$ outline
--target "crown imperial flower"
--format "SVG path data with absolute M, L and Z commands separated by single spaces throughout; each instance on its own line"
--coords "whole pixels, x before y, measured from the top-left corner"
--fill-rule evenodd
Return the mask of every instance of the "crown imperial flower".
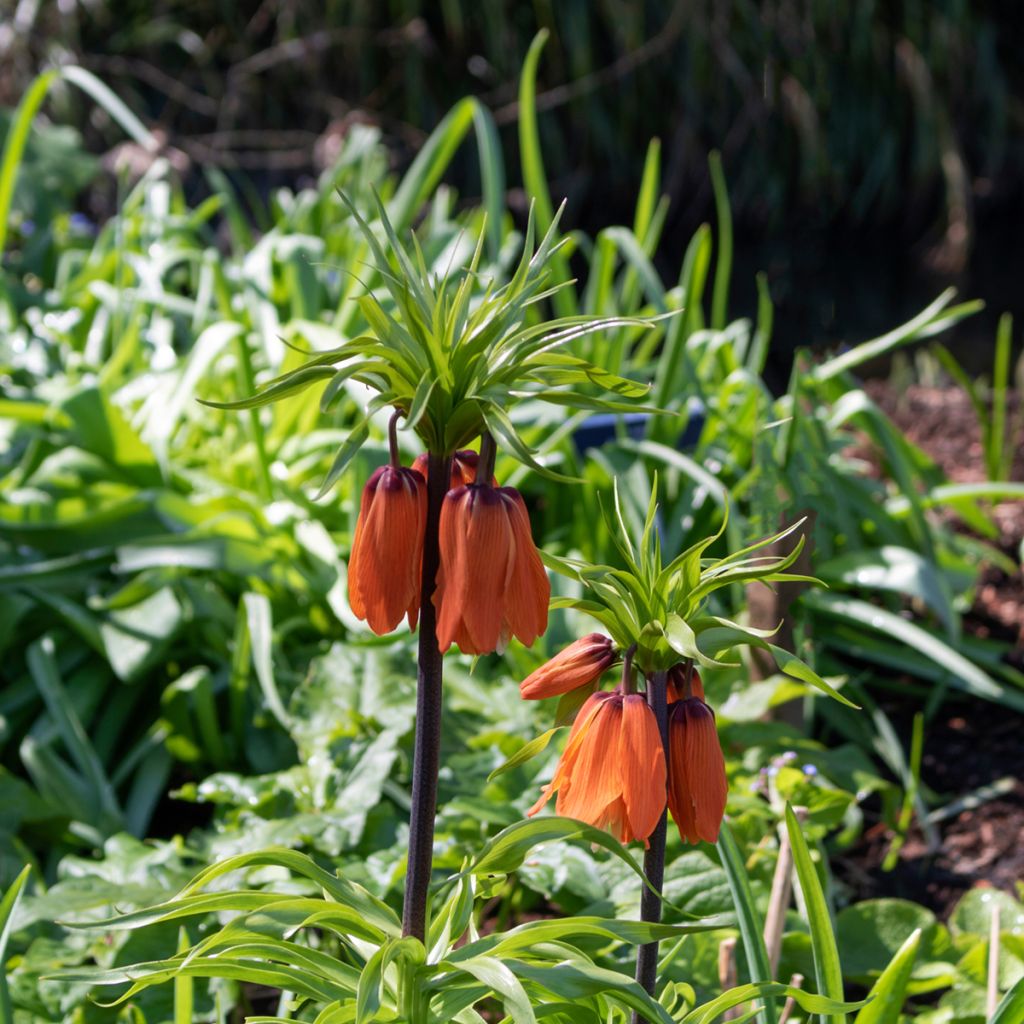
M 713 844 L 717 840 L 726 804 L 728 789 L 723 756 L 717 733 L 714 713 L 702 699 L 696 696 L 674 702 L 669 709 L 668 807 L 685 842 L 696 844 L 700 839 Z
M 479 453 L 471 449 L 464 449 L 456 452 L 452 458 L 450 482 L 449 489 L 455 489 L 475 482 L 480 458 Z M 429 457 L 428 453 L 422 453 L 413 462 L 412 469 L 418 473 L 426 480 L 428 475 L 428 465 Z M 490 483 L 493 487 L 497 483 L 492 476 Z
M 349 600 L 353 613 L 379 635 L 393 631 L 403 617 L 407 615 L 410 628 L 415 628 L 419 611 L 420 577 L 427 499 L 425 482 L 419 474 L 397 465 L 388 465 L 375 470 L 364 487 L 353 540 L 348 572 Z
M 555 775 L 529 813 L 534 816 L 556 792 L 556 812 L 609 830 L 623 843 L 639 839 L 647 844 L 666 807 L 666 769 L 663 749 L 655 718 L 643 695 L 617 692 L 594 693 L 581 708 Z
M 474 483 L 447 492 L 440 513 L 440 563 L 434 600 L 438 613 L 438 646 L 444 652 L 454 641 L 464 653 L 481 654 L 503 649 L 512 635 L 528 646 L 546 630 L 550 584 L 532 540 L 528 516 L 523 499 L 515 489 Z
M 595 683 L 603 673 L 616 659 L 616 649 L 608 636 L 594 632 L 575 641 L 537 669 L 519 685 L 522 698 L 533 700 L 562 695 L 573 690 Z

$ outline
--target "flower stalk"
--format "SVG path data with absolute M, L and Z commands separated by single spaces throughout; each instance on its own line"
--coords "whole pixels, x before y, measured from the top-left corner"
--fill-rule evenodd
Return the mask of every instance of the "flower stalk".
M 663 811 L 658 823 L 649 839 L 649 845 L 644 858 L 644 872 L 651 886 L 644 886 L 641 895 L 641 920 L 653 923 L 660 923 L 662 910 L 661 892 L 663 888 L 664 876 L 667 811 Z M 656 671 L 647 676 L 648 702 L 655 716 L 665 755 L 666 764 L 669 764 L 668 733 L 667 671 Z M 659 942 L 655 941 L 639 946 L 635 979 L 650 994 L 654 996 L 657 978 Z M 634 1011 L 633 1024 L 640 1024 L 644 1019 Z
M 441 507 L 448 489 L 451 471 L 451 458 L 431 453 L 428 458 L 427 477 L 427 509 L 422 561 L 415 736 L 409 846 L 403 913 L 403 935 L 425 940 L 428 892 L 431 876 L 441 734 L 442 656 L 437 639 L 436 610 L 432 599 L 439 565 L 439 528 Z

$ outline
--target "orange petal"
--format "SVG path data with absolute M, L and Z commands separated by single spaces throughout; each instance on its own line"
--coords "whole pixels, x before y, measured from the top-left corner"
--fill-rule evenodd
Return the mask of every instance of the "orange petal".
M 362 545 L 363 524 L 372 504 L 375 490 L 377 471 L 365 485 L 361 496 L 360 509 L 355 527 L 348 565 L 348 591 L 350 607 L 358 619 L 365 620 L 366 615 L 365 605 L 362 598 L 360 581 L 361 575 L 360 557 Z
M 468 490 L 470 494 L 461 549 L 460 574 L 455 584 L 460 588 L 462 615 L 477 654 L 492 651 L 498 647 L 501 637 L 512 550 L 512 534 L 506 509 L 494 489 L 483 485 L 472 485 Z
M 579 733 L 579 754 L 572 767 L 571 784 L 560 792 L 557 807 L 558 813 L 595 824 L 603 820 L 606 809 L 620 797 L 622 789 L 619 754 L 622 713 L 622 697 L 613 695 L 603 702 L 586 730 Z
M 464 635 L 465 629 L 462 620 L 462 606 L 463 594 L 459 582 L 463 573 L 462 562 L 464 532 L 461 522 L 463 514 L 462 507 L 469 497 L 468 488 L 458 488 L 447 493 L 443 501 L 440 515 L 439 536 L 440 559 L 433 601 L 437 611 L 437 629 L 438 641 L 441 651 L 447 650 L 459 635 Z
M 513 488 L 499 488 L 507 510 L 513 538 L 513 559 L 509 581 L 505 613 L 512 634 L 528 646 L 547 629 L 550 583 L 531 535 L 528 514 L 521 495 Z
M 700 838 L 712 844 L 717 841 L 727 799 L 728 789 L 724 760 L 716 729 L 714 713 L 704 702 L 695 698 L 684 703 L 687 724 L 685 749 L 686 773 L 690 784 L 695 818 L 695 831 Z
M 452 487 L 476 482 L 479 459 L 479 453 L 470 449 L 456 451 L 452 465 Z M 493 487 L 497 485 L 493 474 L 490 481 L 483 481 Z
M 599 820 L 592 823 L 597 827 L 608 830 L 623 844 L 630 842 L 637 838 L 631 831 L 625 802 L 622 795 L 606 807 Z
M 684 841 L 696 844 L 698 840 L 693 803 L 687 770 L 686 743 L 687 725 L 683 701 L 673 703 L 669 710 L 669 755 L 667 768 L 668 782 L 668 807 Z
M 610 639 L 602 634 L 593 633 L 575 641 L 537 669 L 520 684 L 521 696 L 525 699 L 539 699 L 560 695 L 595 682 L 615 659 L 615 649 Z
M 426 510 L 425 485 L 420 477 L 408 469 L 398 469 L 386 466 L 376 483 L 376 491 L 360 532 L 358 553 L 356 559 L 356 589 L 365 611 L 366 620 L 375 633 L 382 634 L 393 630 L 413 605 L 418 609 L 419 577 Z
M 607 693 L 597 693 L 590 696 L 581 708 L 574 722 L 556 772 L 551 782 L 544 788 L 541 796 L 528 812 L 528 816 L 532 816 L 539 811 L 554 793 L 570 783 L 583 736 L 589 728 L 605 700 L 609 699 L 612 695 Z
M 667 797 L 664 749 L 654 714 L 644 697 L 634 693 L 623 698 L 622 736 L 620 745 L 622 789 L 631 837 L 646 842 L 660 820 L 666 806 Z
M 678 664 L 669 669 L 667 681 L 667 702 L 671 704 L 686 699 L 685 668 L 683 664 Z M 695 669 L 691 672 L 690 685 L 690 695 L 705 700 L 703 684 L 699 672 Z

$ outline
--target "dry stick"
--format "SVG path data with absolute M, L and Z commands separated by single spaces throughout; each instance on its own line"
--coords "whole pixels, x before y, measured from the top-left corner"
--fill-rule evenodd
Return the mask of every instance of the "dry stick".
M 651 885 L 644 887 L 641 894 L 641 921 L 657 923 L 661 920 L 661 894 L 664 877 L 664 864 L 667 812 L 663 811 L 658 824 L 649 838 L 649 846 L 644 857 L 644 872 Z M 656 719 L 665 754 L 666 769 L 669 762 L 668 757 L 667 672 L 659 671 L 648 676 L 647 685 L 648 700 Z M 649 994 L 654 995 L 657 977 L 659 943 L 654 941 L 640 946 L 637 959 L 636 980 Z M 633 1024 L 638 1024 L 645 1019 L 634 1010 Z
M 431 875 L 441 730 L 442 658 L 436 635 L 436 611 L 432 600 L 439 563 L 439 526 L 441 507 L 450 482 L 451 459 L 431 452 L 428 457 L 428 499 L 422 563 L 417 686 L 416 720 L 409 847 L 403 914 L 403 935 L 425 940 L 427 901 Z
M 737 942 L 736 937 L 729 937 L 722 940 L 719 945 L 718 972 L 720 984 L 723 992 L 727 991 L 736 987 L 738 982 L 738 976 L 735 953 Z M 728 1021 L 737 1019 L 742 1014 L 739 1006 L 726 1010 L 722 1015 L 723 1020 Z
M 998 982 L 999 972 L 1000 928 L 999 922 L 1000 916 L 998 902 L 992 908 L 991 914 L 988 959 L 987 990 L 987 1011 L 986 1016 L 990 1018 L 994 1016 L 999 1000 L 999 991 Z
M 790 901 L 792 886 L 792 873 L 793 859 L 788 830 L 782 828 L 780 832 L 779 848 L 765 920 L 764 939 L 769 963 L 771 978 L 775 976 L 781 949 L 781 944 L 784 927 L 785 913 Z
M 788 996 L 780 1015 L 778 1024 L 786 1024 L 795 1009 L 796 1001 L 792 996 Z M 789 984 L 792 988 L 798 989 L 802 986 L 804 979 L 800 973 L 792 974 Z

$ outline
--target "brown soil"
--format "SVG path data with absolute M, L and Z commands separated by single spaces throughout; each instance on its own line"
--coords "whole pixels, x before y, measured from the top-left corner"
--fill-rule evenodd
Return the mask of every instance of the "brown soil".
M 872 381 L 864 389 L 915 445 L 920 447 L 933 459 L 950 481 L 958 483 L 980 482 L 986 479 L 980 429 L 972 406 L 966 394 L 959 389 L 912 386 L 898 393 L 884 381 Z M 1011 576 L 992 566 L 984 566 L 974 606 L 965 623 L 973 634 L 1010 640 L 1018 648 L 1017 655 L 1024 654 L 1024 575 L 1019 571 Z M 1024 537 L 1024 501 L 998 502 L 990 510 L 999 533 L 994 542 L 1008 557 L 1019 563 L 1021 542 Z M 1024 482 L 1024 396 L 1011 393 L 1007 406 L 1018 411 L 1011 424 L 1009 444 L 1014 449 L 1014 462 L 1010 479 Z M 956 526 L 955 513 L 947 511 L 938 514 Z
M 1011 891 L 1024 875 L 1024 717 L 995 704 L 949 700 L 927 726 L 921 780 L 939 807 L 1000 780 L 1013 779 L 1013 788 L 936 824 L 938 847 L 930 849 L 923 831 L 915 824 L 892 871 L 881 868 L 894 835 L 883 820 L 868 828 L 856 848 L 836 860 L 837 875 L 849 885 L 858 899 L 897 895 L 924 903 L 945 919 L 964 891 L 975 886 L 993 886 Z M 979 425 L 969 401 L 960 390 L 913 386 L 898 394 L 885 382 L 870 382 L 865 389 L 912 441 L 923 449 L 953 482 L 985 480 Z M 963 619 L 970 634 L 1002 639 L 1013 645 L 1008 660 L 1024 668 L 1024 576 L 984 565 L 972 610 Z M 1024 501 L 999 503 L 990 510 L 1000 533 L 994 544 L 1018 564 L 1024 531 Z M 903 703 L 885 707 L 908 749 L 912 717 L 917 708 Z M 1024 480 L 1024 425 L 1018 415 L 1014 433 L 1017 442 L 1012 480 Z M 963 529 L 951 513 L 940 513 L 958 529 Z

